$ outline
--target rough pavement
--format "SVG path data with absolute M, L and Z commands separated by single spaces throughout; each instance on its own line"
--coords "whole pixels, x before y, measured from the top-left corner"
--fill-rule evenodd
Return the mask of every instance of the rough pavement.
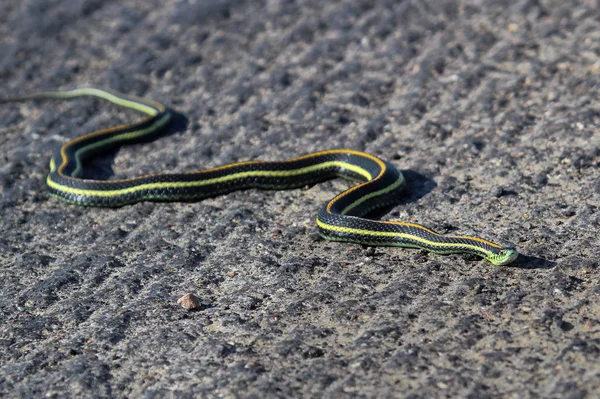
M 0 106 L 0 396 L 203 397 L 533 397 L 579 398 L 600 396 L 600 308 L 599 257 L 600 143 L 598 94 L 600 71 L 600 17 L 597 1 L 407 0 L 402 1 L 234 0 L 193 1 L 13 0 L 0 3 L 0 85 L 3 95 L 92 84 L 155 99 L 182 113 L 181 124 L 168 138 L 126 148 L 92 163 L 89 177 L 115 178 L 162 171 L 187 171 L 247 159 L 284 159 L 315 150 L 344 147 L 371 152 L 390 161 L 406 172 L 410 186 L 403 203 L 385 218 L 418 222 L 446 232 L 472 234 L 516 244 L 523 255 L 513 267 L 492 267 L 487 262 L 463 256 L 440 256 L 395 248 L 369 249 L 317 239 L 314 217 L 321 204 L 348 186 L 343 180 L 286 192 L 243 191 L 197 203 L 143 203 L 118 209 L 88 209 L 65 204 L 49 197 L 44 184 L 50 155 L 54 147 L 82 133 L 132 120 L 138 116 L 99 101 L 39 102 Z M 188 292 L 201 299 L 200 310 L 186 311 L 176 301 Z

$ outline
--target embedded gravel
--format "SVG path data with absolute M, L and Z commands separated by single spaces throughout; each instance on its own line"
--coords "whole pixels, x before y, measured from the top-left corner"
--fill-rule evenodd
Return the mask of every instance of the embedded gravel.
M 371 248 L 319 240 L 313 218 L 321 205 L 349 185 L 341 180 L 284 192 L 244 191 L 196 203 L 141 203 L 116 209 L 90 209 L 68 205 L 49 197 L 45 184 L 49 157 L 55 147 L 85 132 L 134 120 L 135 114 L 92 99 L 5 104 L 0 109 L 0 397 L 236 397 L 580 398 L 600 396 L 600 237 L 600 105 L 600 14 L 596 1 L 552 0 L 338 0 L 198 1 L 186 0 L 8 0 L 0 2 L 0 87 L 4 96 L 38 90 L 90 85 L 110 88 L 160 101 L 181 114 L 169 136 L 147 144 L 126 147 L 89 164 L 87 177 L 114 178 L 164 171 L 187 171 L 249 159 L 284 159 L 316 150 L 343 147 L 367 151 L 389 160 L 406 173 L 409 188 L 401 204 L 384 218 L 417 222 L 448 233 L 472 234 L 517 245 L 522 255 L 512 267 L 496 267 L 469 256 L 441 256 L 397 248 Z M 188 311 L 176 303 L 185 293 L 199 297 L 198 311 Z

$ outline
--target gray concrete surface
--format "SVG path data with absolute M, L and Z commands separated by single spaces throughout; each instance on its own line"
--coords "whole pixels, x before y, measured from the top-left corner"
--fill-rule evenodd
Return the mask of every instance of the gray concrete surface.
M 599 256 L 600 143 L 598 94 L 600 71 L 600 17 L 597 1 L 470 1 L 166 0 L 162 1 L 44 0 L 8 1 L 0 3 L 0 84 L 2 95 L 93 84 L 155 99 L 183 114 L 188 121 L 166 139 L 125 148 L 90 165 L 89 176 L 114 178 L 163 171 L 187 171 L 247 159 L 282 159 L 316 150 L 343 147 L 368 151 L 390 160 L 407 174 L 410 186 L 403 203 L 385 218 L 418 222 L 443 231 L 464 233 L 516 244 L 523 255 L 513 267 L 492 267 L 487 262 L 463 256 L 441 256 L 394 248 L 369 249 L 317 239 L 314 217 L 321 204 L 348 186 L 343 180 L 286 192 L 239 192 L 198 203 L 142 203 L 117 209 L 88 209 L 63 204 L 48 196 L 44 181 L 52 148 L 85 132 L 132 120 L 136 115 L 93 100 L 2 105 L 0 116 L 0 397 L 226 397 L 591 398 L 600 396 Z M 177 306 L 176 299 L 189 292 L 201 298 L 201 309 L 192 313 Z

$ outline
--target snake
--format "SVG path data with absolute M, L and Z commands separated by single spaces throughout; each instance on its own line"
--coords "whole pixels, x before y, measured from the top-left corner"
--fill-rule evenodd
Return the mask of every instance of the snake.
M 50 170 L 46 180 L 50 195 L 72 204 L 96 207 L 119 207 L 144 201 L 197 201 L 239 190 L 254 189 L 283 190 L 303 187 L 338 177 L 356 183 L 322 206 L 315 217 L 320 235 L 327 240 L 355 243 L 367 246 L 392 246 L 418 249 L 437 254 L 473 254 L 498 266 L 510 264 L 520 255 L 514 246 L 503 246 L 478 237 L 442 235 L 430 228 L 414 223 L 399 221 L 385 221 L 370 217 L 374 212 L 397 205 L 399 196 L 406 186 L 404 175 L 391 163 L 365 152 L 348 149 L 323 150 L 283 161 L 266 161 L 254 160 L 229 164 L 214 168 L 184 173 L 158 173 L 116 180 L 87 179 L 83 177 L 85 162 L 109 150 L 125 145 L 150 140 L 165 132 L 173 117 L 173 111 L 155 101 L 96 87 L 79 87 L 74 89 L 38 92 L 22 96 L 2 99 L 1 103 L 48 99 L 74 99 L 84 96 L 96 97 L 146 115 L 142 120 L 81 135 L 58 147 L 50 158 Z

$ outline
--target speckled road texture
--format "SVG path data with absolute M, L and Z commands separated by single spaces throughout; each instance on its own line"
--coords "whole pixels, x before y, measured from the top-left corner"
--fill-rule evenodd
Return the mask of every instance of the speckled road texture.
M 318 239 L 314 218 L 321 204 L 348 186 L 343 180 L 286 192 L 245 191 L 197 203 L 142 203 L 117 209 L 89 209 L 67 205 L 49 197 L 45 183 L 51 149 L 80 134 L 136 119 L 137 115 L 89 98 L 73 102 L 40 101 L 0 107 L 0 397 L 235 397 L 579 398 L 600 396 L 600 284 L 599 280 L 600 120 L 600 15 L 596 1 L 418 0 L 390 1 L 345 0 L 195 1 L 11 0 L 0 3 L 0 84 L 2 96 L 45 89 L 95 85 L 153 98 L 182 114 L 169 137 L 119 150 L 91 163 L 87 177 L 115 178 L 162 171 L 187 171 L 249 159 L 282 159 L 317 150 L 344 147 L 371 152 L 396 164 L 408 176 L 408 190 L 401 204 L 384 218 L 418 222 L 448 233 L 477 234 L 486 238 L 516 244 L 524 256 L 512 267 L 496 267 L 470 256 L 440 256 L 398 248 L 370 249 Z M 178 297 L 190 293 L 201 299 L 200 311 L 187 311 L 176 304 Z

